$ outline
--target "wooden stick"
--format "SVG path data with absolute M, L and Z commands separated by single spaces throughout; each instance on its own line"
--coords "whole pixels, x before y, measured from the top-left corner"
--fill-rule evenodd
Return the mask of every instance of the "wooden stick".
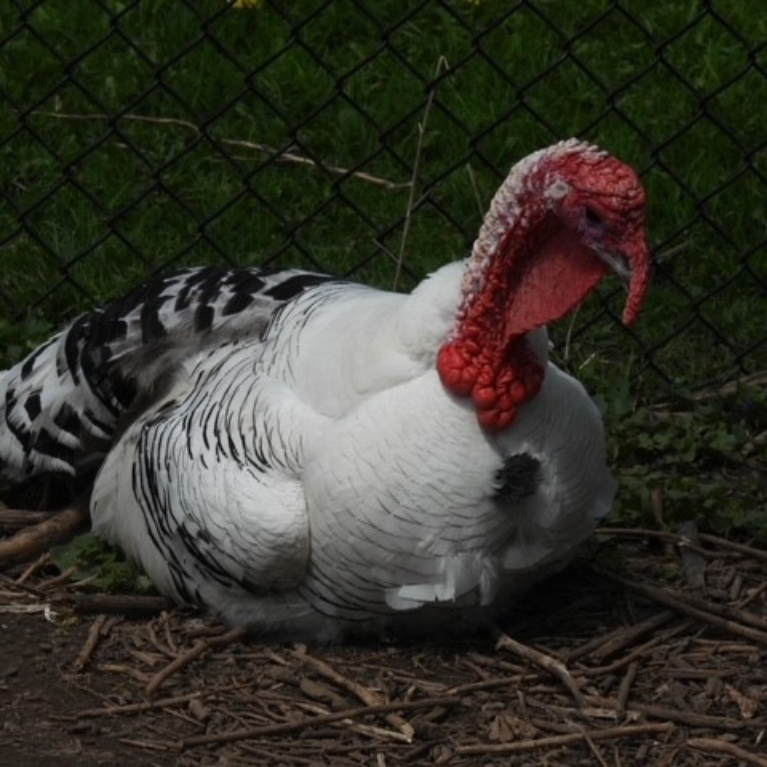
M 99 614 L 104 613 L 126 615 L 133 617 L 145 617 L 157 614 L 172 607 L 172 603 L 164 597 L 148 595 L 94 594 L 79 593 L 72 595 L 74 611 L 81 614 Z
M 596 535 L 619 536 L 633 538 L 656 538 L 662 541 L 672 542 L 677 546 L 681 548 L 687 548 L 703 557 L 712 558 L 719 556 L 717 553 L 696 545 L 695 543 L 684 536 L 667 530 L 659 530 L 644 528 L 624 528 L 608 527 L 607 526 L 597 528 Z
M 495 744 L 481 744 L 454 747 L 454 754 L 462 756 L 467 755 L 511 754 L 531 751 L 543 748 L 553 748 L 583 742 L 589 739 L 593 741 L 634 737 L 642 735 L 656 735 L 670 733 L 676 727 L 670 722 L 621 726 L 573 733 L 514 742 Z
M 361 707 L 298 720 L 259 727 L 191 737 L 183 740 L 180 746 L 184 749 L 194 746 L 215 743 L 233 742 L 238 740 L 263 737 L 276 734 L 291 732 L 347 719 L 352 719 L 367 715 L 388 713 L 395 711 L 406 711 L 439 706 L 446 707 L 460 705 L 462 698 L 458 696 L 446 696 L 442 697 L 430 697 L 417 700 L 393 702 L 372 706 Z
M 74 664 L 75 671 L 80 672 L 85 666 L 95 650 L 102 635 L 102 631 L 108 619 L 107 614 L 100 614 L 93 622 L 89 630 L 86 641 Z
M 629 666 L 624 677 L 621 682 L 617 700 L 617 708 L 619 712 L 625 712 L 629 695 L 638 671 L 638 665 L 636 662 L 632 662 Z
M 6 508 L 0 508 L 0 530 L 9 531 L 15 531 L 19 529 L 45 521 L 55 515 L 55 512 L 49 512 L 21 510 Z
M 699 537 L 701 541 L 737 552 L 751 558 L 767 561 L 767 550 L 757 548 L 709 534 L 703 533 L 699 533 Z
M 610 535 L 641 538 L 656 538 L 672 540 L 680 547 L 685 547 L 708 558 L 716 557 L 717 553 L 708 549 L 701 548 L 684 536 L 676 533 L 643 528 L 618 528 L 605 526 L 597 529 L 596 535 Z M 699 541 L 733 551 L 748 557 L 758 559 L 762 561 L 767 561 L 767 550 L 761 549 L 706 533 L 698 533 Z
M 767 645 L 767 632 L 753 628 L 709 612 L 710 606 L 706 609 L 689 604 L 667 590 L 631 581 L 608 571 L 594 568 L 596 572 L 626 588 L 634 591 L 690 617 L 712 626 L 745 638 L 763 645 Z M 685 598 L 692 601 L 692 597 L 686 596 Z
M 131 704 L 119 706 L 108 706 L 101 708 L 86 709 L 78 712 L 76 716 L 66 718 L 76 720 L 88 718 L 98 718 L 104 716 L 118 716 L 144 713 L 150 711 L 182 704 L 187 704 L 204 696 L 204 691 L 197 691 L 192 693 Z
M 601 678 L 608 674 L 612 674 L 627 666 L 632 662 L 647 655 L 655 648 L 667 641 L 671 638 L 688 630 L 695 622 L 688 618 L 678 622 L 660 635 L 655 636 L 609 664 L 601 666 L 594 666 L 583 669 L 582 675 L 587 678 Z
M 628 706 L 628 712 L 639 713 L 652 718 L 698 728 L 715 729 L 727 732 L 746 729 L 757 729 L 764 728 L 767 724 L 764 720 L 752 720 L 736 719 L 707 714 L 701 714 L 682 709 L 678 709 L 637 701 Z M 608 709 L 617 710 L 618 702 L 614 699 L 596 695 L 587 695 L 586 699 L 589 705 Z
M 410 184 L 406 182 L 394 182 L 367 173 L 334 166 L 319 162 L 305 156 L 280 150 L 268 145 L 244 140 L 219 138 L 220 144 L 271 154 L 276 161 L 299 164 L 317 168 L 333 175 L 340 175 L 365 181 L 392 190 L 407 188 Z M 198 136 L 202 135 L 201 129 L 192 122 L 179 118 L 163 117 L 135 114 L 121 114 L 120 120 L 139 122 L 156 125 L 164 125 L 180 127 L 191 131 Z M 90 121 L 110 121 L 114 118 L 110 115 L 97 113 L 87 114 L 74 114 L 36 110 L 34 114 L 61 120 Z
M 710 753 L 726 754 L 734 757 L 742 762 L 754 765 L 757 767 L 767 767 L 767 758 L 746 750 L 733 743 L 726 741 L 712 738 L 698 737 L 687 739 L 687 745 L 692 748 L 702 751 Z
M 26 528 L 8 539 L 0 540 L 0 568 L 12 564 L 29 560 L 40 555 L 52 546 L 70 539 L 74 536 L 78 529 L 88 521 L 88 506 L 87 499 L 80 499 L 71 506 L 58 511 L 55 515 L 48 519 Z
M 340 674 L 328 664 L 307 654 L 305 647 L 292 653 L 293 657 L 301 662 L 311 666 L 320 675 L 351 693 L 362 702 L 369 706 L 376 706 L 385 702 L 376 693 L 353 680 Z M 415 732 L 414 728 L 400 716 L 393 712 L 386 715 L 386 720 L 401 733 L 406 737 L 408 742 L 412 742 Z
M 505 649 L 549 672 L 558 677 L 571 693 L 578 707 L 582 708 L 584 704 L 583 696 L 577 684 L 564 664 L 559 660 L 523 644 L 511 638 L 496 626 L 491 630 L 496 641 L 496 649 Z
M 581 734 L 583 735 L 584 739 L 595 758 L 599 763 L 601 767 L 608 767 L 608 765 L 601 753 L 594 743 L 588 732 L 581 727 Z
M 614 654 L 628 645 L 632 644 L 643 635 L 650 633 L 654 634 L 657 630 L 676 617 L 676 611 L 668 610 L 654 615 L 642 622 L 626 627 L 622 627 L 602 636 L 596 637 L 567 654 L 566 662 L 570 663 L 585 656 L 593 656 L 598 662 L 602 662 L 609 656 Z
M 47 551 L 40 555 L 36 561 L 30 564 L 18 578 L 15 582 L 22 587 L 36 572 L 44 567 L 51 561 L 50 556 L 50 552 Z
M 238 641 L 247 635 L 247 630 L 243 627 L 237 627 L 221 635 L 197 640 L 190 650 L 178 657 L 151 678 L 145 689 L 146 694 L 151 696 L 175 673 L 190 663 L 212 647 L 228 645 Z

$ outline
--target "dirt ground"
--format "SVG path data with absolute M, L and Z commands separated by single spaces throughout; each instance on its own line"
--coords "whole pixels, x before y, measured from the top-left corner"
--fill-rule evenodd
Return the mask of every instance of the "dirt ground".
M 51 567 L 7 570 L 0 579 L 0 765 L 14 767 L 156 765 L 236 767 L 248 765 L 610 765 L 767 765 L 767 553 L 707 536 L 691 546 L 682 539 L 648 532 L 615 531 L 602 539 L 599 555 L 540 586 L 498 630 L 463 639 L 324 647 L 266 644 L 236 637 L 213 620 L 171 609 L 132 619 L 116 613 L 82 614 L 83 587 L 57 581 Z

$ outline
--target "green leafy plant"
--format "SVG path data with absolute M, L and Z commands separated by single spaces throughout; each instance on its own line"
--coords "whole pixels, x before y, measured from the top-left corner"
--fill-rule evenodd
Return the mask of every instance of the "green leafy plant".
M 767 544 L 767 463 L 753 441 L 767 428 L 767 390 L 756 388 L 743 389 L 705 400 L 688 399 L 665 407 L 635 407 L 628 396 L 628 384 L 624 381 L 604 400 L 609 442 L 609 457 L 620 486 L 613 519 L 625 525 L 656 526 L 662 513 L 662 521 L 672 527 L 685 520 L 694 519 L 702 529 L 723 535 L 744 535 Z M 662 512 L 656 507 L 662 500 Z
M 74 580 L 85 581 L 96 590 L 110 592 L 149 593 L 153 592 L 152 584 L 148 577 L 128 562 L 119 550 L 99 540 L 90 533 L 86 533 L 77 537 L 65 545 L 54 548 L 51 552 L 52 558 L 62 571 L 75 567 Z

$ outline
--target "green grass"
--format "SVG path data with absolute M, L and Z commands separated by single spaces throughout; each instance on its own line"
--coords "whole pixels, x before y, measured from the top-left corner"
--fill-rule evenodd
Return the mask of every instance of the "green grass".
M 576 135 L 598 142 L 636 166 L 648 187 L 650 239 L 657 254 L 679 249 L 660 264 L 643 317 L 630 335 L 612 319 L 620 313 L 621 294 L 612 284 L 554 331 L 559 359 L 607 399 L 609 415 L 627 380 L 647 400 L 677 396 L 702 383 L 766 368 L 767 222 L 765 195 L 767 128 L 767 19 L 759 0 L 720 4 L 713 11 L 703 2 L 654 3 L 550 0 L 519 4 L 384 0 L 378 3 L 300 2 L 235 11 L 222 0 L 177 2 L 18 0 L 0 5 L 0 358 L 13 361 L 65 320 L 170 265 L 221 263 L 291 265 L 319 268 L 390 287 L 400 252 L 421 120 L 432 97 L 423 137 L 416 202 L 405 247 L 405 290 L 435 267 L 465 254 L 490 198 L 512 161 L 559 138 Z M 714 418 L 695 409 L 689 429 L 646 423 L 631 410 L 612 420 L 624 450 L 613 457 L 620 466 L 650 465 L 639 444 L 642 429 L 671 435 L 675 455 Z M 629 503 L 642 508 L 640 485 L 658 481 L 654 475 L 626 479 Z M 392 183 L 385 185 L 327 171 L 330 166 L 369 174 Z M 286 152 L 315 161 L 316 165 L 287 161 Z M 755 490 L 743 507 L 764 502 Z

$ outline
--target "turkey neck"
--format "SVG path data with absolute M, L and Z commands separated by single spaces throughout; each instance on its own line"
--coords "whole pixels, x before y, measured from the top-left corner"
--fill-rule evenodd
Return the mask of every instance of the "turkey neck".
M 514 300 L 515 286 L 513 263 L 515 259 L 512 247 L 506 247 L 507 252 L 493 259 L 489 264 L 482 289 L 459 315 L 453 337 L 440 348 L 437 360 L 437 369 L 443 383 L 453 394 L 471 398 L 475 406 L 478 420 L 481 426 L 490 431 L 501 431 L 512 423 L 520 404 L 539 393 L 545 369 L 525 338 L 510 320 L 509 305 Z

